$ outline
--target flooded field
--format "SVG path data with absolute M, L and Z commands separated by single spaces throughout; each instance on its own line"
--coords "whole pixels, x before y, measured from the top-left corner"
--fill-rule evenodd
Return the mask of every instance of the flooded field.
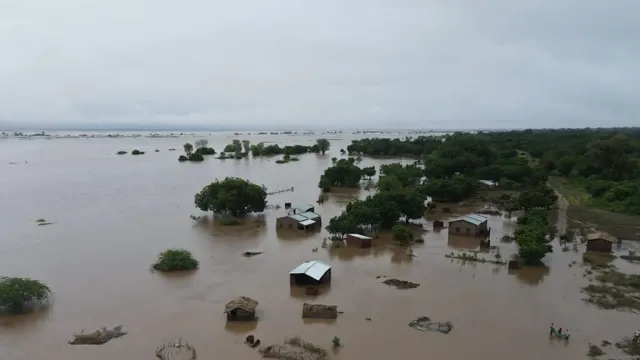
M 29 277 L 45 281 L 55 291 L 51 306 L 35 313 L 14 317 L 0 317 L 0 359 L 22 359 L 76 360 L 151 359 L 161 343 L 181 336 L 192 344 L 202 359 L 258 359 L 261 355 L 243 344 L 246 335 L 253 334 L 265 344 L 281 343 L 286 336 L 296 335 L 330 349 L 333 336 L 340 337 L 343 347 L 331 357 L 338 359 L 387 359 L 398 356 L 441 359 L 585 359 L 589 342 L 616 341 L 638 329 L 638 315 L 612 310 L 602 310 L 584 303 L 579 289 L 587 283 L 580 265 L 584 244 L 565 252 L 557 242 L 545 260 L 547 267 L 521 270 L 511 274 L 502 266 L 445 259 L 448 253 L 479 250 L 479 241 L 433 232 L 429 221 L 423 244 L 413 245 L 414 258 L 385 239 L 384 234 L 373 249 L 321 248 L 326 231 L 308 234 L 275 231 L 275 220 L 285 209 L 272 209 L 250 218 L 241 226 L 221 226 L 208 218 L 195 223 L 189 215 L 206 215 L 194 208 L 193 195 L 216 178 L 235 175 L 266 186 L 271 191 L 294 187 L 294 191 L 268 196 L 268 204 L 313 203 L 319 197 L 318 178 L 351 139 L 330 135 L 331 149 L 327 155 L 306 154 L 297 162 L 276 165 L 275 158 L 220 160 L 211 157 L 200 163 L 178 163 L 183 143 L 197 138 L 14 140 L 0 141 L 0 230 L 0 275 Z M 290 287 L 288 272 L 306 260 L 319 260 L 332 264 L 332 285 L 313 297 Z M 200 262 L 200 269 L 193 273 L 167 276 L 149 271 L 159 252 L 170 247 L 186 247 Z M 240 295 L 259 300 L 257 324 L 226 324 L 224 304 Z M 122 324 L 128 335 L 100 346 L 68 346 L 73 333 Z M 325 222 L 341 212 L 350 200 L 370 193 L 365 190 L 336 192 L 315 209 Z M 302 321 L 300 312 L 304 301 L 337 305 L 342 314 L 334 321 Z M 490 216 L 492 246 L 498 246 L 504 259 L 517 251 L 514 244 L 500 243 L 501 236 L 514 230 L 516 220 Z M 408 326 L 410 321 L 420 316 L 454 323 L 450 334 L 417 331 Z M 301 136 L 248 136 L 239 138 L 290 145 L 312 145 L 316 138 Z M 550 340 L 548 334 L 550 323 L 572 330 L 570 342 Z M 382 284 L 385 276 L 421 284 L 416 289 L 400 290 Z M 209 145 L 219 151 L 235 137 L 218 135 L 208 136 Z M 145 156 L 115 155 L 118 150 L 146 150 Z M 364 159 L 360 166 L 378 165 L 395 161 Z M 562 206 L 558 218 L 560 233 L 567 224 Z M 615 260 L 622 271 L 637 272 L 631 265 Z M 265 252 L 249 259 L 242 256 L 244 251 Z M 42 218 L 53 224 L 38 227 L 36 220 Z M 620 251 L 636 246 L 632 243 L 624 243 Z M 490 259 L 494 254 L 479 254 Z

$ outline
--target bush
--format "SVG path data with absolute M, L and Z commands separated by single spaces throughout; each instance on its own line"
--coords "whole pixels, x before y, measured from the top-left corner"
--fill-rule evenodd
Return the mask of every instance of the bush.
M 403 246 L 406 246 L 413 242 L 413 235 L 409 228 L 402 224 L 397 224 L 392 227 L 393 239 Z
M 145 152 L 137 150 L 137 149 L 134 150 L 130 153 L 133 155 L 141 155 L 145 154 Z
M 192 254 L 188 250 L 182 249 L 169 249 L 160 254 L 156 263 L 152 266 L 154 270 L 159 271 L 166 272 L 190 270 L 197 269 L 199 265 L 198 261 L 192 257 Z
M 119 151 L 115 154 L 120 155 L 128 154 L 127 153 L 127 151 Z
M 180 155 L 178 159 L 179 162 L 184 162 L 190 160 L 184 155 Z
M 199 162 L 204 161 L 204 157 L 200 154 L 196 152 L 196 153 L 191 154 L 188 159 L 189 161 L 194 162 Z
M 24 311 L 25 306 L 32 302 L 41 302 L 47 300 L 51 294 L 50 288 L 45 284 L 37 280 L 27 278 L 5 277 L 0 277 L 0 308 L 12 313 L 20 313 Z
M 216 153 L 216 152 L 213 148 L 209 147 L 201 147 L 197 149 L 194 154 L 205 155 L 215 155 Z

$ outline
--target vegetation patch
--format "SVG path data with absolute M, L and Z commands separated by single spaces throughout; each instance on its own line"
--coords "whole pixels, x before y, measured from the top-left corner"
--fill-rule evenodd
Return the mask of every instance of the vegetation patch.
M 51 294 L 51 290 L 47 285 L 40 281 L 28 278 L 12 277 L 0 277 L 0 309 L 12 313 L 23 313 L 30 305 L 40 303 L 48 300 Z
M 505 265 L 508 263 L 503 260 L 499 252 L 494 253 L 495 259 L 489 259 L 483 258 L 478 256 L 477 252 L 473 252 L 470 254 L 465 253 L 461 253 L 457 254 L 457 253 L 452 252 L 449 254 L 445 255 L 446 258 L 462 260 L 463 261 L 467 261 L 483 263 L 489 263 L 499 265 Z
M 393 238 L 399 245 L 403 246 L 407 246 L 411 244 L 414 240 L 413 234 L 407 226 L 403 224 L 397 224 L 392 227 L 392 234 Z
M 160 254 L 157 261 L 152 266 L 153 269 L 157 271 L 166 272 L 193 270 L 199 268 L 199 263 L 188 250 L 182 249 L 168 249 Z
M 395 279 L 388 279 L 383 281 L 384 284 L 395 287 L 398 289 L 403 290 L 412 289 L 416 288 L 420 286 L 420 284 L 414 283 L 407 281 Z
M 584 263 L 592 267 L 596 272 L 594 280 L 598 283 L 588 285 L 582 288 L 583 292 L 587 295 L 584 300 L 603 309 L 617 309 L 635 311 L 640 311 L 640 275 L 636 274 L 627 274 L 619 272 L 611 263 L 612 257 L 591 255 L 584 254 L 583 259 Z M 591 274 L 591 270 L 586 270 L 587 274 Z
M 144 155 L 145 153 L 146 152 L 142 151 L 136 149 L 132 151 L 131 154 L 132 155 Z
M 278 164 L 283 164 L 291 162 L 299 161 L 299 158 L 293 157 L 288 154 L 285 154 L 282 159 L 274 161 Z
M 193 162 L 200 162 L 204 161 L 204 155 L 213 155 L 216 153 L 214 149 L 207 147 L 208 141 L 205 139 L 200 139 L 196 141 L 197 148 L 194 152 L 194 146 L 190 143 L 184 143 L 183 148 L 186 155 L 180 155 L 178 159 L 179 162 L 184 162 L 188 161 Z

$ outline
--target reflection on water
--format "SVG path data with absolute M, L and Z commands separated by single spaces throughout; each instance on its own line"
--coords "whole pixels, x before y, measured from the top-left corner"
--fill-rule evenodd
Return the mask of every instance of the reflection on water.
M 228 332 L 241 334 L 253 332 L 257 329 L 261 316 L 258 316 L 258 321 L 226 321 L 224 329 Z
M 306 325 L 320 325 L 331 326 L 336 325 L 337 321 L 337 319 L 323 319 L 307 318 L 303 318 L 303 323 Z
M 546 266 L 528 266 L 518 270 L 512 270 L 508 272 L 511 274 L 515 274 L 515 277 L 521 282 L 528 285 L 532 286 L 536 286 L 540 284 L 546 276 L 548 276 L 550 272 L 550 268 Z
M 5 328 L 11 330 L 29 331 L 31 329 L 35 328 L 40 324 L 46 322 L 51 310 L 51 306 L 54 306 L 54 301 L 53 300 L 33 308 L 28 312 L 23 314 L 13 315 L 4 313 L 0 313 L 0 328 Z
M 321 298 L 328 296 L 331 290 L 331 284 L 321 284 L 323 285 L 303 286 L 293 286 L 295 285 L 290 286 L 290 297 L 306 301 L 314 301 Z M 308 288 L 318 289 L 318 294 L 310 295 L 307 291 Z
M 481 239 L 479 238 L 463 236 L 448 235 L 447 245 L 452 248 L 459 251 L 471 251 L 480 249 L 480 245 Z

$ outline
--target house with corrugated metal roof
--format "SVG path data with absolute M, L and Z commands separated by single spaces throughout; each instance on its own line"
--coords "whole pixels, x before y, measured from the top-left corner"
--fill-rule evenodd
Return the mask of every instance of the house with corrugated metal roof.
M 490 236 L 490 229 L 488 226 L 488 219 L 482 215 L 476 214 L 471 214 L 450 220 L 448 228 L 449 235 L 470 236 Z
M 321 228 L 322 221 L 320 215 L 314 212 L 314 206 L 310 204 L 299 204 L 292 208 L 286 216 L 279 217 L 276 222 L 277 229 L 307 230 L 316 230 Z
M 297 267 L 290 271 L 290 285 L 308 285 L 329 284 L 331 281 L 331 266 L 316 260 L 305 262 L 297 266 Z

